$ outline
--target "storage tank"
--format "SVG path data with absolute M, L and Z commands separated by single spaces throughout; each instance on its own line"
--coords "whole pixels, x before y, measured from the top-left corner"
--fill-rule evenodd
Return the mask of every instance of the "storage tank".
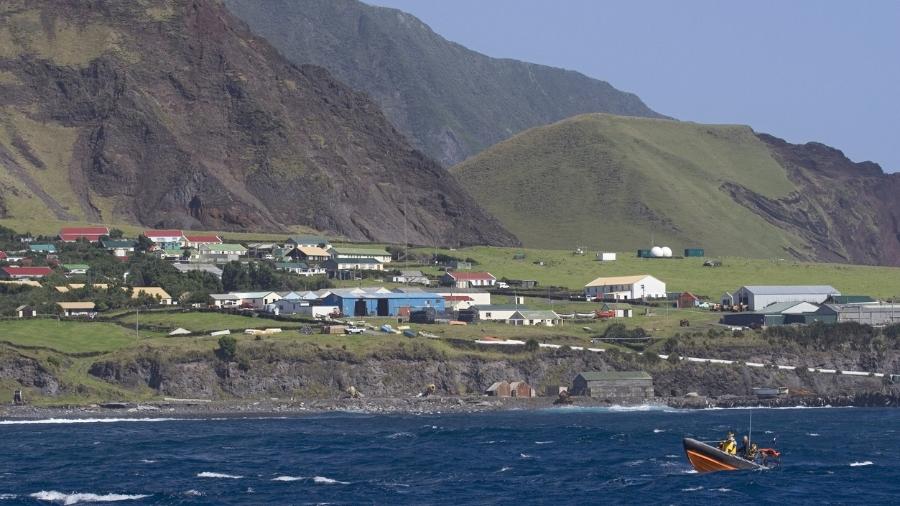
M 672 251 L 670 247 L 666 246 L 662 247 L 662 256 L 668 258 L 672 257 Z
M 661 247 L 655 246 L 651 248 L 651 256 L 655 258 L 659 258 L 663 256 L 663 250 Z

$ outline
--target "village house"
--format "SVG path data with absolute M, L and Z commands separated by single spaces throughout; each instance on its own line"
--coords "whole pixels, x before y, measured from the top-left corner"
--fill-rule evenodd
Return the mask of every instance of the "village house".
M 27 305 L 21 305 L 16 308 L 16 312 L 17 318 L 31 318 L 37 315 L 36 309 L 33 306 Z
M 56 302 L 60 316 L 67 317 L 92 317 L 96 314 L 94 302 Z
M 420 270 L 401 270 L 399 275 L 392 276 L 392 282 L 406 284 L 417 284 L 426 286 L 430 285 L 430 280 Z
M 181 273 L 195 272 L 205 272 L 211 274 L 217 278 L 221 279 L 223 273 L 222 269 L 212 264 L 206 263 L 191 263 L 177 262 L 172 264 L 174 268 Z
M 85 275 L 91 266 L 84 264 L 62 264 L 63 269 L 67 275 Z
M 198 249 L 198 257 L 201 262 L 221 263 L 225 263 L 233 261 L 237 261 L 247 254 L 247 250 L 242 244 L 226 243 L 219 244 L 207 244 L 201 245 Z
M 680 309 L 687 309 L 696 307 L 701 304 L 701 299 L 697 296 L 690 292 L 682 292 L 677 296 L 676 303 L 676 307 Z
M 326 274 L 326 269 L 323 267 L 315 266 L 311 266 L 303 262 L 279 262 L 275 264 L 276 269 L 307 277 L 317 275 L 322 275 Z
M 109 227 L 100 226 L 96 227 L 62 227 L 58 235 L 59 239 L 64 242 L 75 242 L 79 240 L 85 240 L 89 242 L 99 242 L 101 237 L 108 236 L 110 232 Z
M 325 262 L 324 267 L 331 277 L 342 277 L 338 274 L 346 272 L 357 270 L 372 270 L 383 271 L 385 267 L 383 263 L 373 258 L 359 258 L 357 259 L 331 259 Z
M 30 267 L 8 266 L 0 269 L 0 278 L 15 280 L 22 280 L 41 279 L 53 273 L 52 269 L 48 267 Z
M 666 298 L 666 284 L 660 280 L 650 275 L 642 274 L 642 275 L 607 277 L 599 277 L 585 285 L 585 296 L 587 300 L 636 300 Z
M 136 244 L 135 240 L 121 239 L 117 240 L 113 239 L 105 239 L 101 242 L 101 246 L 108 251 L 109 251 L 116 257 L 122 259 L 126 259 L 134 253 Z
M 486 287 L 495 286 L 497 281 L 493 275 L 487 272 L 464 272 L 450 271 L 445 273 L 441 278 L 441 284 L 444 286 L 451 286 L 457 288 Z
M 298 246 L 284 254 L 291 258 L 309 263 L 317 263 L 324 262 L 331 258 L 331 254 L 323 248 L 316 246 Z
M 330 244 L 327 238 L 322 236 L 306 235 L 300 235 L 298 236 L 291 236 L 285 241 L 285 245 L 291 248 L 308 247 L 328 248 Z
M 57 249 L 54 244 L 46 243 L 33 243 L 28 245 L 28 252 L 48 255 L 52 255 L 57 253 Z
M 85 283 L 71 283 L 66 285 L 60 286 L 55 286 L 54 289 L 59 293 L 68 293 L 71 291 L 83 289 L 87 286 Z M 107 290 L 109 285 L 104 283 L 94 283 L 90 285 L 92 290 Z
M 205 245 L 222 244 L 222 239 L 216 235 L 209 235 L 185 234 L 185 246 L 193 248 L 198 248 Z
M 180 249 L 185 246 L 185 240 L 183 232 L 181 230 L 169 229 L 167 230 L 144 230 L 143 235 L 153 242 L 156 248 L 161 249 Z
M 478 319 L 484 321 L 507 321 L 517 312 L 521 309 L 523 310 L 527 310 L 527 308 L 511 304 L 509 305 L 484 305 L 472 306 L 471 309 L 476 310 L 478 314 Z
M 547 310 L 529 310 L 521 309 L 514 312 L 506 321 L 509 324 L 519 326 L 554 326 L 558 324 L 561 319 L 559 315 L 553 311 Z
M 752 311 L 758 311 L 774 303 L 787 302 L 807 302 L 815 304 L 820 304 L 824 302 L 830 297 L 842 295 L 834 287 L 827 285 L 747 285 L 739 288 L 730 293 L 724 293 L 721 304 L 728 306 L 745 305 Z
M 162 287 L 145 287 L 137 286 L 132 288 L 132 298 L 138 298 L 145 295 L 156 299 L 160 305 L 173 305 L 174 303 L 173 299 Z
M 392 259 L 391 254 L 385 250 L 374 248 L 349 248 L 342 247 L 338 248 L 332 248 L 330 251 L 331 258 L 335 260 L 347 260 L 374 259 L 382 263 L 390 263 Z
M 240 306 L 242 302 L 241 296 L 231 293 L 227 293 L 225 294 L 209 294 L 209 305 L 218 308 L 236 308 Z
M 613 404 L 641 404 L 651 399 L 654 395 L 652 378 L 648 373 L 641 371 L 609 371 L 605 372 L 582 372 L 575 377 L 571 391 L 572 395 L 585 396 L 604 399 Z

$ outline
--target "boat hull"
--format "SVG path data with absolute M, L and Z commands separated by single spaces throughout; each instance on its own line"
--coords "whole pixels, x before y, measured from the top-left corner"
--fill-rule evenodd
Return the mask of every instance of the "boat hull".
M 686 456 L 694 469 L 702 473 L 722 471 L 747 470 L 760 469 L 760 465 L 726 453 L 714 447 L 690 438 L 684 438 L 683 443 Z

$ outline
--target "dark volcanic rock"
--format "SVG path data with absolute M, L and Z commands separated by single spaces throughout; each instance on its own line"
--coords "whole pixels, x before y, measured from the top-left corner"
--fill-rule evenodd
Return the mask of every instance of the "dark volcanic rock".
M 480 243 L 510 245 L 518 242 L 464 192 L 454 178 L 433 161 L 411 148 L 370 99 L 340 83 L 321 67 L 292 65 L 214 0 L 123 2 L 107 0 L 11 2 L 0 8 L 0 25 L 28 42 L 0 50 L 0 72 L 8 77 L 0 95 L 0 105 L 10 116 L 77 129 L 77 138 L 69 165 L 69 179 L 81 202 L 80 214 L 91 221 L 132 222 L 149 226 L 236 230 L 281 230 L 290 225 L 305 225 L 353 239 L 450 245 Z M 30 154 L 29 146 L 20 142 L 7 149 Z M 79 44 L 74 56 L 62 44 Z M 32 25 L 21 20 L 39 19 Z

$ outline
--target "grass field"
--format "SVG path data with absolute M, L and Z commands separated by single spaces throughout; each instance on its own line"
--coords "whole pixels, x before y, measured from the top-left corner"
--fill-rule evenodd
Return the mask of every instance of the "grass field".
M 650 274 L 666 282 L 668 291 L 690 291 L 717 301 L 725 291 L 731 291 L 743 285 L 780 284 L 798 284 L 803 285 L 830 284 L 845 294 L 863 294 L 883 298 L 900 298 L 900 268 L 798 262 L 789 260 L 718 257 L 724 264 L 720 268 L 702 267 L 703 258 L 668 259 L 643 259 L 635 257 L 635 252 L 619 252 L 617 261 L 600 263 L 594 259 L 595 250 L 583 256 L 575 256 L 569 251 L 480 247 L 473 247 L 441 252 L 460 258 L 472 258 L 478 262 L 472 270 L 486 270 L 500 278 L 537 280 L 540 286 L 559 286 L 578 290 L 597 277 L 639 274 Z M 525 253 L 525 260 L 513 260 L 513 256 L 520 252 Z M 437 275 L 438 269 L 426 266 L 426 271 Z M 433 249 L 419 249 L 425 254 Z M 543 260 L 544 266 L 534 264 Z
M 137 344 L 139 341 L 134 333 L 120 326 L 110 323 L 66 321 L 59 321 L 55 319 L 31 319 L 27 320 L 8 320 L 0 321 L 0 340 L 16 345 L 44 347 L 67 353 L 108 352 Z M 156 333 L 142 333 L 142 338 L 161 337 Z
M 300 326 L 300 323 L 288 322 L 244 316 L 219 313 L 206 313 L 194 312 L 186 313 L 150 312 L 143 312 L 139 315 L 131 314 L 117 319 L 122 323 L 134 328 L 137 321 L 142 325 L 152 325 L 173 329 L 181 327 L 194 332 L 206 332 L 227 329 L 238 329 L 276 327 L 286 328 Z
M 795 188 L 766 146 L 748 126 L 712 125 L 587 113 L 551 125 L 534 128 L 495 145 L 451 169 L 476 199 L 528 247 L 574 247 L 581 244 L 591 248 L 626 249 L 651 246 L 651 239 L 674 248 L 704 247 L 713 253 L 764 257 L 779 253 L 787 247 L 809 252 L 809 246 L 736 202 L 722 187 L 725 183 L 737 184 L 769 199 L 783 198 Z

